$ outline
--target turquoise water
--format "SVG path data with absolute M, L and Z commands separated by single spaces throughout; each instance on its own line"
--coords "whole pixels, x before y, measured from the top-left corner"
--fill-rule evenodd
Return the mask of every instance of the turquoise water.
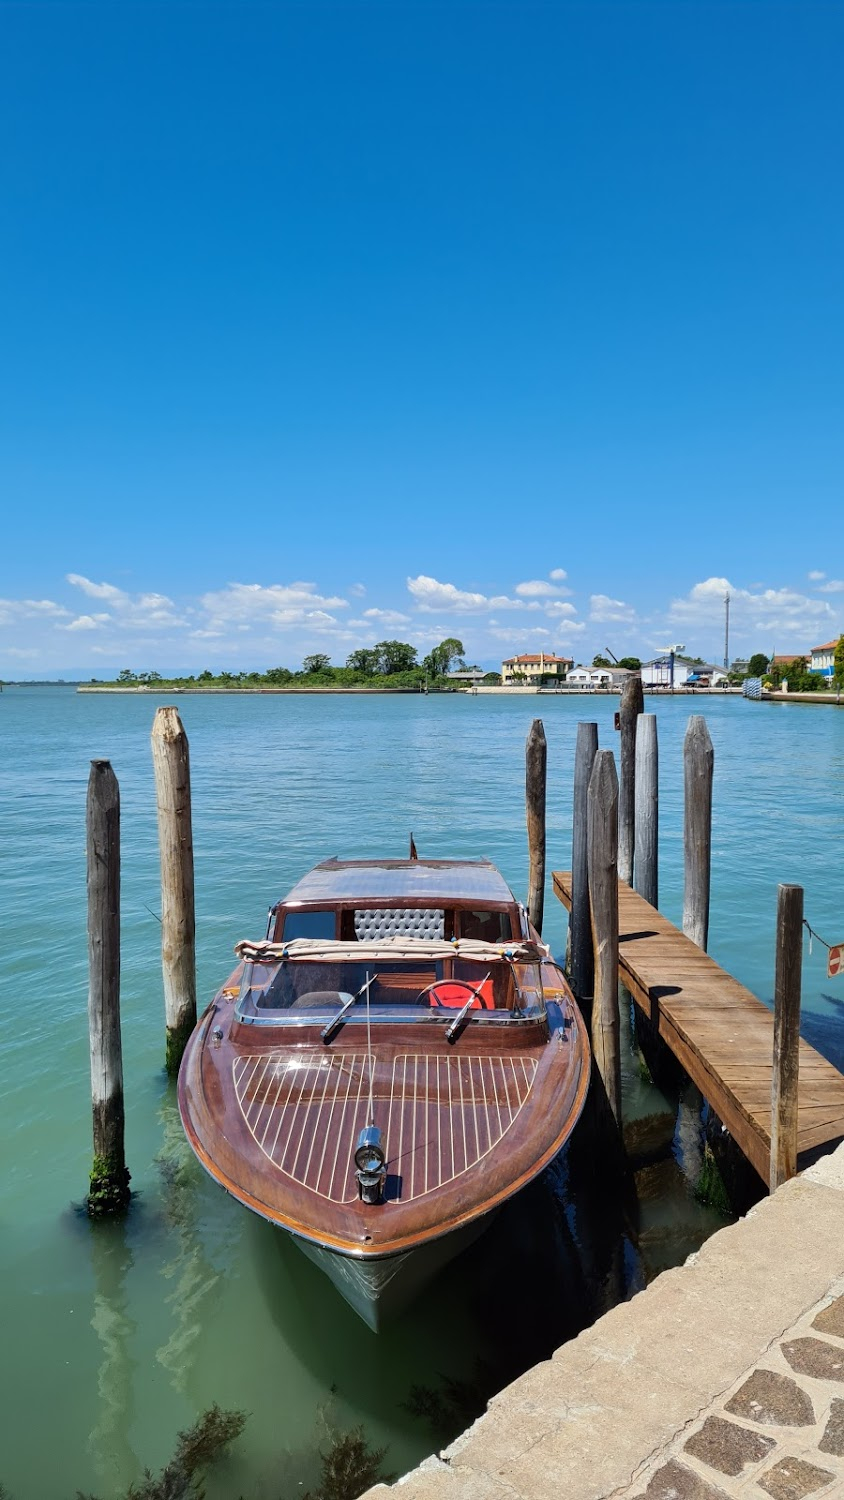
M 246 1433 L 208 1494 L 286 1496 L 313 1482 L 316 1450 L 330 1431 L 362 1422 L 370 1441 L 389 1445 L 386 1467 L 400 1472 L 435 1447 L 436 1435 L 406 1404 L 413 1384 L 473 1381 L 480 1361 L 504 1377 L 583 1321 L 591 1297 L 583 1278 L 584 1216 L 559 1168 L 444 1277 L 400 1323 L 375 1339 L 287 1240 L 238 1207 L 196 1169 L 183 1143 L 171 1088 L 162 1075 L 163 1027 L 159 956 L 157 847 L 149 733 L 157 697 L 92 696 L 46 689 L 6 689 L 0 697 L 3 898 L 0 914 L 4 958 L 2 1140 L 0 1479 L 19 1500 L 64 1500 L 79 1487 L 110 1498 L 143 1468 L 164 1463 L 176 1432 L 213 1400 L 251 1413 Z M 549 745 L 549 867 L 567 867 L 570 854 L 571 771 L 577 720 L 597 718 L 601 743 L 615 748 L 612 699 L 401 696 L 394 698 L 213 696 L 178 699 L 192 754 L 199 992 L 206 999 L 231 967 L 235 939 L 263 935 L 267 907 L 321 856 L 405 854 L 411 828 L 421 855 L 484 854 L 495 860 L 520 896 L 526 888 L 522 753 L 531 718 L 542 714 Z M 682 738 L 691 707 L 706 712 L 716 752 L 711 952 L 764 999 L 772 993 L 776 881 L 804 883 L 807 917 L 828 940 L 844 939 L 844 713 L 815 706 L 770 706 L 713 698 L 651 702 L 660 722 L 661 906 L 676 921 L 682 899 Z M 121 785 L 123 857 L 123 1010 L 128 1162 L 137 1196 L 125 1224 L 93 1227 L 79 1211 L 90 1163 L 90 1110 L 87 1071 L 84 807 L 89 760 L 110 758 Z M 673 1190 L 640 1205 L 640 1233 L 652 1246 L 650 1270 L 685 1254 L 720 1221 Z M 828 981 L 818 946 L 804 965 L 804 1031 L 844 1067 L 844 980 Z M 630 1109 L 642 1115 L 660 1107 L 629 1065 L 626 1081 Z M 565 914 L 549 895 L 544 935 L 558 952 L 565 942 Z

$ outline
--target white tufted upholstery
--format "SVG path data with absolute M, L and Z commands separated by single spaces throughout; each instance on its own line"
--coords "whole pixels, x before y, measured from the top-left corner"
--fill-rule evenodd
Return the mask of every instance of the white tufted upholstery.
M 410 937 L 431 940 L 442 940 L 444 936 L 444 910 L 440 909 L 379 908 L 375 909 L 355 909 L 354 914 L 355 935 L 358 941 L 376 941 L 383 938 Z

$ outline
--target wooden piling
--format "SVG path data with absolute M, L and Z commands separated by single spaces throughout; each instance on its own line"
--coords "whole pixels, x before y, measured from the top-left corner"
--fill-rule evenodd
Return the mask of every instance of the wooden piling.
M 619 806 L 619 848 L 618 855 L 619 877 L 631 884 L 633 880 L 635 841 L 635 762 L 636 728 L 638 717 L 645 711 L 641 676 L 633 675 L 626 680 L 621 695 L 619 715 L 620 743 L 619 767 L 620 771 Z
M 656 715 L 648 713 L 637 715 L 635 753 L 635 842 L 634 889 L 654 907 L 658 907 L 658 741 Z
M 712 799 L 714 752 L 705 717 L 693 714 L 689 720 L 684 742 L 684 863 L 685 867 L 683 921 L 683 932 L 703 950 L 707 950 L 710 902 Z
M 803 887 L 780 883 L 778 890 L 774 1004 L 774 1026 L 770 1176 L 769 1184 L 771 1192 L 797 1173 L 799 1048 L 803 933 Z
M 578 724 L 575 752 L 572 839 L 572 901 L 569 922 L 570 951 L 568 969 L 573 991 L 587 1012 L 593 996 L 594 972 L 588 879 L 588 788 L 598 745 L 597 723 L 582 722 Z
M 593 1053 L 616 1124 L 621 1124 L 620 1024 L 618 984 L 618 782 L 613 754 L 609 750 L 596 753 L 588 790 L 588 882 L 594 957 L 594 997 L 591 1032 Z
M 166 1027 L 166 1066 L 168 1073 L 176 1075 L 186 1043 L 196 1023 L 195 924 L 190 772 L 188 740 L 176 708 L 167 706 L 156 709 L 151 738 L 157 801 L 161 873 L 162 960 Z
M 120 1015 L 120 809 L 118 781 L 108 760 L 91 761 L 86 810 L 89 988 L 88 1006 L 93 1134 L 93 1159 L 86 1207 L 93 1218 L 122 1212 L 131 1198 L 124 1149 L 124 1109 Z
M 547 746 L 542 720 L 534 719 L 526 743 L 526 817 L 529 855 L 528 914 L 536 930 L 541 933 L 543 923 L 546 855 L 546 814 Z

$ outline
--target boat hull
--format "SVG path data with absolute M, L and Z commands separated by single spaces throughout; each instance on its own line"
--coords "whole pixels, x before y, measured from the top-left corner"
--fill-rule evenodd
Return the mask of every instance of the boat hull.
M 341 1254 L 329 1247 L 292 1235 L 295 1243 L 305 1256 L 326 1275 L 343 1298 L 373 1332 L 378 1332 L 383 1323 L 397 1316 L 413 1301 L 434 1276 L 480 1237 L 494 1217 L 493 1213 L 437 1239 L 391 1256 L 364 1259 Z

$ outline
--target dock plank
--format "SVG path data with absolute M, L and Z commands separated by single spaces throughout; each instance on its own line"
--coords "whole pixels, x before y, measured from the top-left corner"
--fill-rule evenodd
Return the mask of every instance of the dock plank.
M 621 980 L 717 1113 L 764 1181 L 768 1181 L 770 1152 L 773 1039 L 773 1012 L 624 882 L 619 881 L 619 967 Z M 799 1065 L 798 1127 L 798 1165 L 802 1166 L 824 1146 L 830 1147 L 844 1139 L 844 1075 L 801 1038 Z M 553 890 L 568 910 L 571 906 L 571 872 L 553 872 Z

